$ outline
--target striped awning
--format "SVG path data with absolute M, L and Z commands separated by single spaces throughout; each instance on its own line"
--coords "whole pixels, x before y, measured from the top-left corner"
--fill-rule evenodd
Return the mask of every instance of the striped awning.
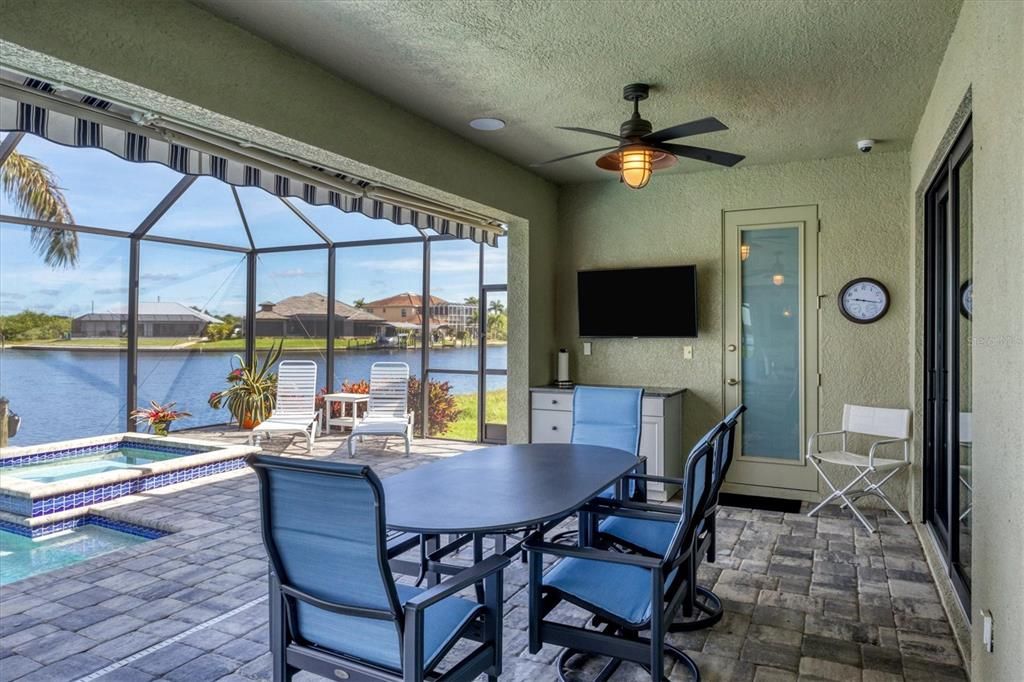
M 0 69 L 0 131 L 30 133 L 67 146 L 104 149 L 128 161 L 160 163 L 182 174 L 209 176 L 238 187 L 258 187 L 276 196 L 299 199 L 313 205 L 330 205 L 344 212 L 359 213 L 373 219 L 380 219 L 494 246 L 505 231 L 501 223 L 476 215 L 464 215 L 457 209 L 432 204 L 429 200 L 403 196 L 400 192 L 374 186 L 365 181 L 302 162 L 281 157 L 268 159 L 269 153 L 233 149 L 230 143 L 220 144 L 211 136 L 190 133 L 182 128 L 86 93 Z

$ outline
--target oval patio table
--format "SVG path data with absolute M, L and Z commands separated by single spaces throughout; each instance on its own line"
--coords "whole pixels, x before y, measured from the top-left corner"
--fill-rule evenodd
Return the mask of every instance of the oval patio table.
M 475 561 L 482 560 L 483 536 L 491 534 L 499 537 L 497 550 L 509 556 L 518 551 L 518 546 L 505 550 L 504 532 L 557 524 L 627 474 L 643 466 L 644 460 L 622 450 L 600 446 L 565 444 L 525 444 L 483 448 L 421 466 L 384 479 L 387 526 L 392 530 L 422 534 L 427 540 L 428 566 L 424 567 L 433 584 L 438 574 L 455 572 L 459 567 L 445 565 L 440 559 L 472 541 Z M 439 535 L 458 535 L 458 539 L 438 548 Z

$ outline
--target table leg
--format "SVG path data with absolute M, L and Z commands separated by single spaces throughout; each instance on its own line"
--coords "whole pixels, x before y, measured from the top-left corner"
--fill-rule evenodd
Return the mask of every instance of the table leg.
M 483 561 L 483 542 L 485 535 L 481 533 L 473 533 L 473 563 L 477 564 Z M 475 589 L 478 603 L 484 603 L 485 599 L 483 581 L 475 583 Z
M 428 556 L 434 552 L 439 548 L 439 537 L 436 535 L 427 535 L 425 541 L 425 551 Z M 438 584 L 439 580 L 439 574 L 435 571 L 427 571 L 426 578 L 428 588 Z

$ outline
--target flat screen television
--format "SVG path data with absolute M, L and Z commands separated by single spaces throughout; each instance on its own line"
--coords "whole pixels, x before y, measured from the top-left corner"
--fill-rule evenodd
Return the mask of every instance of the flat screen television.
M 578 271 L 578 299 L 579 333 L 580 337 L 697 337 L 697 301 L 695 265 L 608 270 Z

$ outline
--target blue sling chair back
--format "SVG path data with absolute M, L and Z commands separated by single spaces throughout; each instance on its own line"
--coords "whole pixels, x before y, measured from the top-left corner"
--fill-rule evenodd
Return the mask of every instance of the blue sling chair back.
M 623 450 L 639 457 L 643 388 L 588 386 L 577 386 L 573 393 L 573 421 L 570 442 L 574 444 L 603 446 Z M 567 530 L 552 536 L 552 542 L 576 542 L 577 530 Z M 621 497 L 614 484 L 600 493 L 599 498 L 610 499 Z M 629 498 L 636 493 L 636 481 L 629 481 Z
M 639 457 L 643 388 L 577 386 L 573 395 L 573 425 L 570 441 L 574 444 L 603 446 L 623 450 Z M 608 498 L 616 497 L 616 488 L 612 487 L 601 493 L 601 497 Z M 635 493 L 635 482 L 630 481 L 630 497 Z
M 428 679 L 439 662 L 458 640 L 468 638 L 480 643 L 447 671 L 445 679 L 472 680 L 484 673 L 493 682 L 501 672 L 502 571 L 509 559 L 494 556 L 427 590 L 395 582 L 389 564 L 384 495 L 381 482 L 369 467 L 345 463 L 319 462 L 254 454 L 247 460 L 259 477 L 263 539 L 270 563 L 270 625 L 274 680 L 288 680 L 301 669 L 332 679 L 414 681 Z M 455 595 L 479 582 L 485 583 L 485 604 Z
M 673 623 L 669 631 L 690 631 L 712 626 L 720 620 L 723 614 L 721 602 L 712 591 L 697 584 L 696 573 L 701 557 L 705 555 L 709 562 L 714 562 L 716 547 L 715 542 L 719 494 L 733 459 L 736 428 L 740 417 L 747 409 L 742 403 L 702 437 L 694 447 L 694 451 L 710 443 L 714 453 L 714 461 L 711 491 L 703 522 L 699 525 L 695 534 L 694 560 L 690 565 L 690 595 L 682 610 L 685 621 Z M 651 556 L 659 556 L 671 540 L 674 524 L 673 514 L 666 518 L 664 506 L 627 504 L 627 508 L 635 510 L 638 514 L 631 516 L 611 516 L 600 522 L 596 542 L 606 546 L 618 546 L 634 552 Z M 693 618 L 695 610 L 702 613 Z
M 694 535 L 710 500 L 713 471 L 713 444 L 709 441 L 694 449 L 688 458 L 682 483 L 685 514 L 676 514 L 671 538 L 664 552 L 658 557 L 599 549 L 594 547 L 573 547 L 545 542 L 538 533 L 525 544 L 529 554 L 530 651 L 535 654 L 544 643 L 566 647 L 559 660 L 559 676 L 565 681 L 569 657 L 584 654 L 611 657 L 596 679 L 608 679 L 623 661 L 631 661 L 648 668 L 652 681 L 664 681 L 664 654 L 670 654 L 689 669 L 693 678 L 699 680 L 699 671 L 695 663 L 683 652 L 665 642 L 667 628 L 686 599 L 691 572 L 688 565 L 693 559 Z M 569 602 L 594 614 L 602 629 L 594 630 L 546 619 L 561 602 Z M 543 575 L 544 554 L 562 559 Z M 614 514 L 635 512 L 607 507 L 601 513 Z M 647 639 L 640 636 L 641 631 L 650 631 Z

